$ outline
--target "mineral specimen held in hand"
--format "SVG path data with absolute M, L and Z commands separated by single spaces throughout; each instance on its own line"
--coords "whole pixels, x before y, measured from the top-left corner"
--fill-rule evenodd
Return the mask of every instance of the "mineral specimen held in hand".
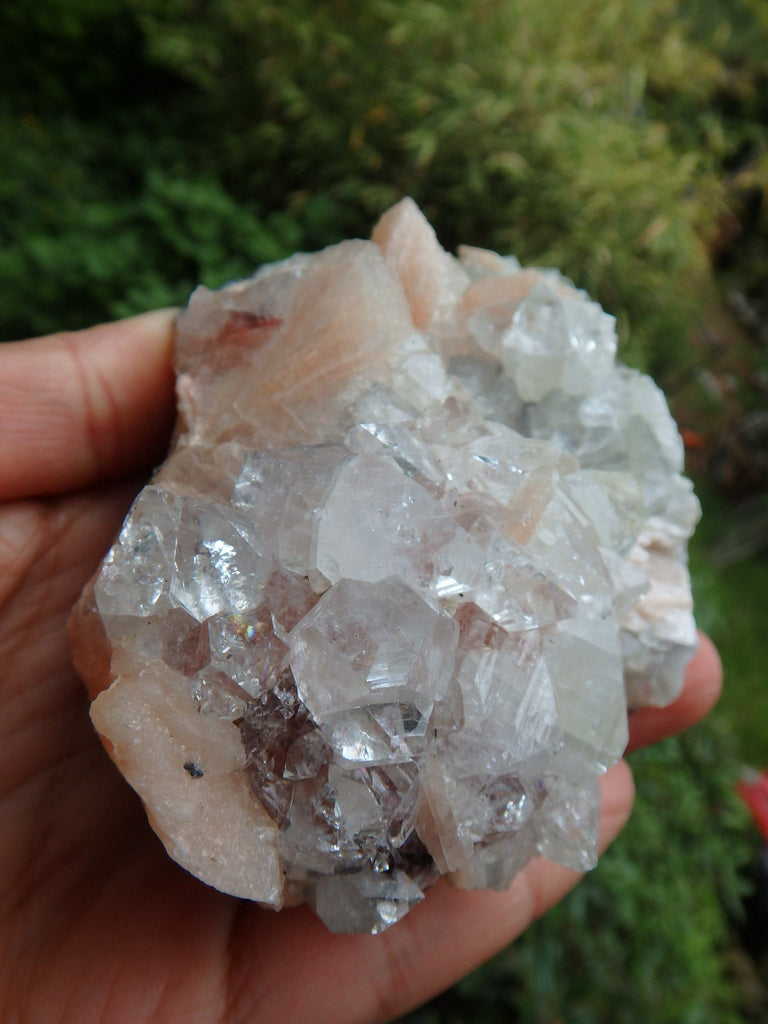
M 136 500 L 117 541 L 77 607 L 71 624 L 76 663 L 96 692 L 91 718 L 173 858 L 219 889 L 278 908 L 306 899 L 332 930 L 380 931 L 407 913 L 440 874 L 464 887 L 504 887 L 536 853 L 579 871 L 595 865 L 598 824 L 598 777 L 625 749 L 628 705 L 667 703 L 676 696 L 695 641 L 685 547 L 700 510 L 682 470 L 683 447 L 662 395 L 649 378 L 616 363 L 614 319 L 555 271 L 522 270 L 515 260 L 469 247 L 449 257 L 414 204 L 406 199 L 383 216 L 370 241 L 347 241 L 315 255 L 298 255 L 216 293 L 199 287 L 177 322 L 178 428 L 171 456 Z

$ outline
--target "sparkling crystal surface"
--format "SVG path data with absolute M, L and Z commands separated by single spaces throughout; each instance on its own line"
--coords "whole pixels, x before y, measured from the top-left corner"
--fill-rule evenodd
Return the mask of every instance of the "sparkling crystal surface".
M 146 803 L 150 819 L 172 856 L 211 885 L 276 908 L 306 900 L 332 930 L 380 932 L 407 913 L 441 874 L 459 886 L 504 888 L 537 853 L 578 871 L 596 864 L 600 775 L 621 756 L 627 740 L 627 707 L 674 700 L 696 641 L 685 550 L 700 509 L 682 470 L 682 445 L 663 396 L 650 379 L 617 363 L 614 319 L 556 272 L 522 268 L 513 258 L 466 247 L 450 257 L 414 204 L 406 199 L 382 217 L 370 242 L 346 242 L 317 254 L 296 256 L 215 293 L 199 287 L 178 320 L 176 356 L 180 423 L 170 457 L 137 498 L 117 540 L 72 616 L 74 658 L 97 692 L 91 714 L 115 761 Z M 96 636 L 108 658 L 89 656 Z

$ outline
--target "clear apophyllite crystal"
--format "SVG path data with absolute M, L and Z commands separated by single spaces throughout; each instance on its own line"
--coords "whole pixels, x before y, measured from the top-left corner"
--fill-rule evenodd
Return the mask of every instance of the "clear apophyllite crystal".
M 174 857 L 213 886 L 277 907 L 307 900 L 332 930 L 379 931 L 401 918 L 440 874 L 465 887 L 504 887 L 536 853 L 581 871 L 596 863 L 600 774 L 620 757 L 627 739 L 627 705 L 673 700 L 695 641 L 685 550 L 699 507 L 681 470 L 683 449 L 662 395 L 649 379 L 616 363 L 614 320 L 557 273 L 534 271 L 480 249 L 463 249 L 458 261 L 446 254 L 414 204 L 406 200 L 383 216 L 370 243 L 351 242 L 263 269 L 253 278 L 214 293 L 198 288 L 178 322 L 177 355 L 180 428 L 171 456 L 137 499 L 118 539 L 72 620 L 76 660 L 98 690 L 91 716 L 119 766 L 147 804 L 153 825 Z M 88 657 L 93 642 L 110 645 L 108 659 Z

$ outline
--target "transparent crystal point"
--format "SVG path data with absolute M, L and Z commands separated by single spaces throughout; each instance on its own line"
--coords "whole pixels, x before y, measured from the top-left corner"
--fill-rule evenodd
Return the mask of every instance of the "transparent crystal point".
M 377 934 L 401 919 L 412 907 L 423 899 L 423 892 L 402 872 L 384 875 L 369 869 L 352 875 L 321 879 L 316 885 L 313 901 L 315 911 L 331 932 L 365 931 Z
M 94 594 L 97 606 L 108 633 L 114 628 L 119 636 L 121 620 L 127 617 L 136 618 L 167 611 L 171 606 L 167 583 L 171 576 L 181 504 L 178 498 L 159 487 L 146 487 L 135 501 L 121 531 L 118 541 L 105 559 L 94 585 Z
M 576 871 L 587 871 L 597 864 L 599 828 L 600 790 L 597 780 L 586 780 L 577 783 L 565 777 L 549 781 L 548 791 L 542 805 L 538 828 L 538 849 L 548 859 Z
M 459 627 L 451 617 L 432 608 L 398 578 L 387 578 L 375 584 L 343 579 L 329 589 L 289 635 L 290 661 L 302 699 L 318 720 L 337 712 L 405 699 L 427 713 L 447 688 L 455 658 Z
M 174 602 L 200 621 L 220 613 L 241 613 L 258 603 L 261 591 L 272 571 L 273 559 L 248 518 L 222 505 L 202 503 L 186 499 L 182 503 L 170 582 L 170 595 Z

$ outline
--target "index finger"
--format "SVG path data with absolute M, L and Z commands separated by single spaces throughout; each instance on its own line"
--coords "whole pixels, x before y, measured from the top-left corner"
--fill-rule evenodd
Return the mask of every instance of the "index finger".
M 679 697 L 671 704 L 664 708 L 648 707 L 631 712 L 629 719 L 630 740 L 628 752 L 655 743 L 664 738 L 689 728 L 708 714 L 718 699 L 721 691 L 723 674 L 719 655 L 712 641 L 704 633 L 699 633 L 699 645 L 686 670 L 684 687 Z

